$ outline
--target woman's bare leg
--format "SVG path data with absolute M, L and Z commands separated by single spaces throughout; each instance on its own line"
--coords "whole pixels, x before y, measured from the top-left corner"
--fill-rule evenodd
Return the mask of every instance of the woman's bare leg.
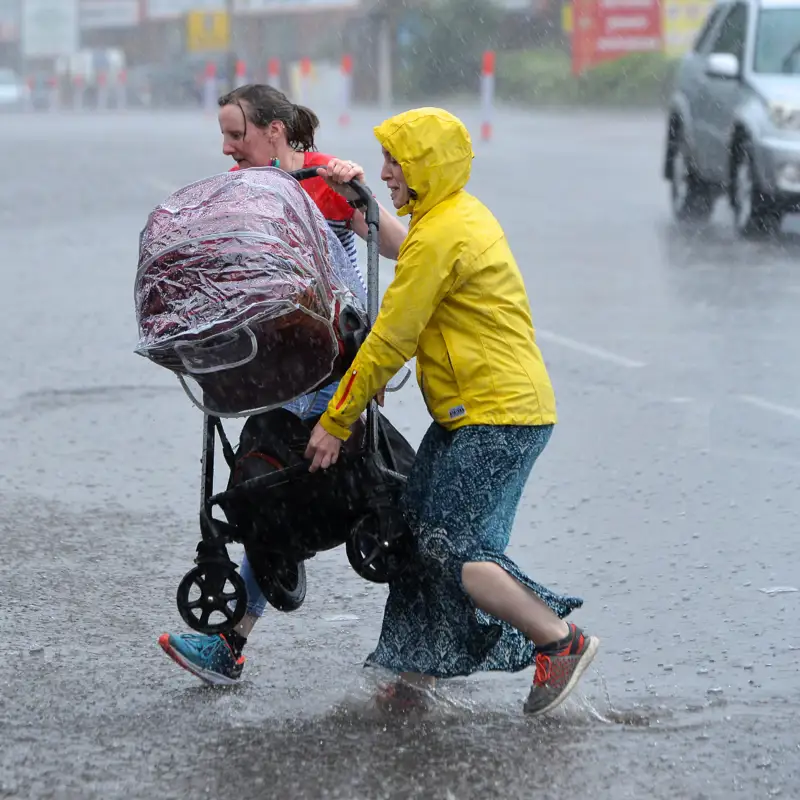
M 522 632 L 536 645 L 540 647 L 562 639 L 570 633 L 566 622 L 560 619 L 542 600 L 494 562 L 468 562 L 462 567 L 462 584 L 478 608 L 508 623 Z
M 507 622 L 521 631 L 539 647 L 564 638 L 569 634 L 569 627 L 538 597 L 494 562 L 471 562 L 464 565 L 462 572 L 462 581 L 466 591 L 480 609 Z M 405 672 L 400 674 L 401 680 L 412 687 L 424 690 L 432 689 L 436 683 L 435 677 L 419 673 Z

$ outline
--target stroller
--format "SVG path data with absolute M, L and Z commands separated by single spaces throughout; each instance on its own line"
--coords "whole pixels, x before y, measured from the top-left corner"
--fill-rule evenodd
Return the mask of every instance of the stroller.
M 208 634 L 229 631 L 244 617 L 247 605 L 245 583 L 227 553 L 228 544 L 242 543 L 263 594 L 274 608 L 287 612 L 300 608 L 306 596 L 306 561 L 320 552 L 345 544 L 348 561 L 359 577 L 385 584 L 402 571 L 410 557 L 414 541 L 400 508 L 400 496 L 416 454 L 413 448 L 379 411 L 375 399 L 355 426 L 334 467 L 312 474 L 303 453 L 318 417 L 306 420 L 282 407 L 341 378 L 346 373 L 377 314 L 379 209 L 370 191 L 362 183 L 350 183 L 365 207 L 368 267 L 366 308 L 342 277 L 349 262 L 342 246 L 299 182 L 316 176 L 316 167 L 289 173 L 269 166 L 215 175 L 182 188 L 151 212 L 141 234 L 134 296 L 140 338 L 134 351 L 175 374 L 189 397 L 204 413 L 199 543 L 194 566 L 178 584 L 177 605 L 181 617 L 193 630 Z M 214 463 L 217 438 L 229 471 L 226 490 L 214 494 Z M 246 418 L 236 449 L 228 441 L 221 420 L 226 417 Z M 226 519 L 213 516 L 218 508 Z

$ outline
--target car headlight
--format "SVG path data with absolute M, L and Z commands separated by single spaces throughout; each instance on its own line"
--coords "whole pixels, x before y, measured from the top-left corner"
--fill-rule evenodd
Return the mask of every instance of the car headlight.
M 771 103 L 769 106 L 769 114 L 772 124 L 781 129 L 800 130 L 800 107 L 793 104 L 779 103 Z

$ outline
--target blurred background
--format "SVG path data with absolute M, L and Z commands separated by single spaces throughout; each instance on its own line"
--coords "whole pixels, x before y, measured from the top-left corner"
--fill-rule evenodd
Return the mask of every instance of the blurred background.
M 570 0 L 0 0 L 0 77 L 7 100 L 34 108 L 138 106 L 147 107 L 197 107 L 234 83 L 257 81 L 276 83 L 300 100 L 348 92 L 349 102 L 383 105 L 453 94 L 477 95 L 485 51 L 496 52 L 496 91 L 498 99 L 532 104 L 565 103 L 661 104 L 676 58 L 688 50 L 710 7 L 710 0 L 643 0 L 625 5 L 601 4 L 600 12 L 583 0 L 574 8 Z M 587 26 L 575 21 L 590 13 L 597 24 Z M 603 21 L 603 6 L 614 17 Z

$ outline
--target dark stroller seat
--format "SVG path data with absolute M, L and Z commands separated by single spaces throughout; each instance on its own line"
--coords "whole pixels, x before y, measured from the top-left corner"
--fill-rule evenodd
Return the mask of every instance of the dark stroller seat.
M 318 553 L 346 543 L 349 562 L 364 578 L 383 583 L 398 566 L 398 555 L 407 555 L 403 547 L 386 559 L 365 562 L 375 549 L 372 539 L 379 535 L 396 537 L 396 530 L 406 530 L 399 514 L 404 481 L 386 477 L 367 452 L 367 426 L 362 418 L 356 423 L 337 463 L 324 472 L 310 474 L 303 454 L 317 419 L 303 420 L 284 409 L 250 417 L 244 425 L 234 457 L 225 497 L 219 503 L 228 521 L 239 529 L 244 547 L 261 589 L 272 605 L 286 611 L 300 605 L 306 588 L 300 584 L 296 566 Z M 378 452 L 382 463 L 399 477 L 409 474 L 416 452 L 384 415 L 378 416 Z M 279 475 L 288 469 L 297 469 L 298 474 L 290 480 L 271 486 L 268 492 L 235 491 L 250 481 Z

